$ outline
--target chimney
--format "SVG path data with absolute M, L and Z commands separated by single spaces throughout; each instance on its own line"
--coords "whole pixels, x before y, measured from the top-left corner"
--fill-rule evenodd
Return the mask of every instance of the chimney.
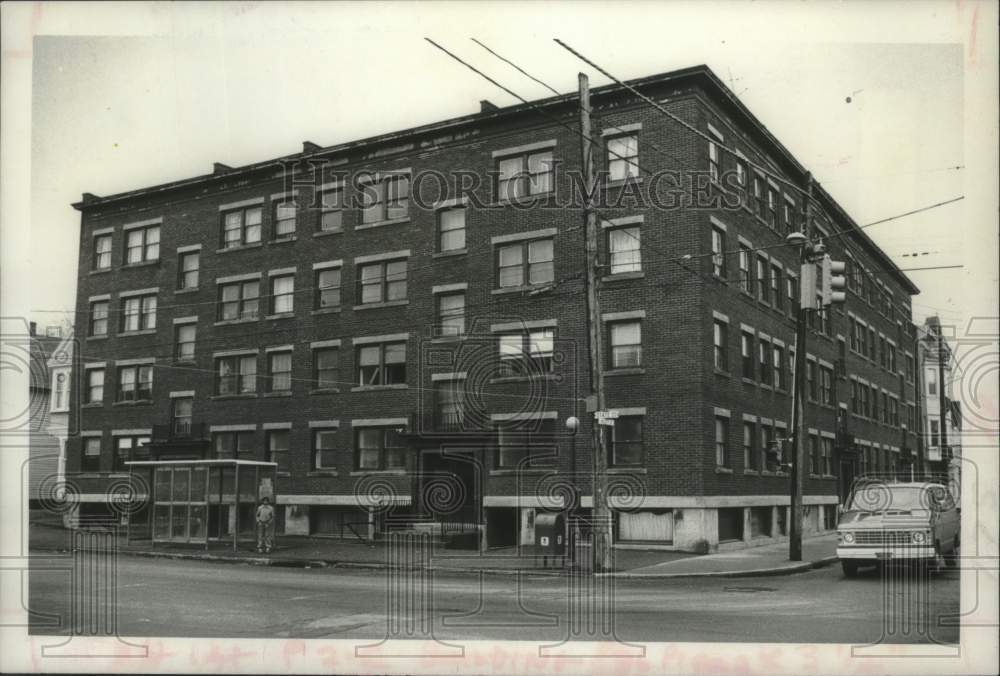
M 495 111 L 499 110 L 499 107 L 487 99 L 480 100 L 481 113 L 495 112 Z
M 37 323 L 34 321 L 30 321 L 29 326 L 29 335 L 33 337 L 36 336 L 37 328 Z
M 222 163 L 216 162 L 213 165 L 213 174 L 223 174 L 233 170 L 233 168 L 229 166 Z
M 82 195 L 82 202 L 85 204 L 100 199 L 99 196 L 89 192 L 83 192 Z
M 302 145 L 303 147 L 302 153 L 312 153 L 321 150 L 321 146 L 312 142 L 308 141 L 304 141 Z

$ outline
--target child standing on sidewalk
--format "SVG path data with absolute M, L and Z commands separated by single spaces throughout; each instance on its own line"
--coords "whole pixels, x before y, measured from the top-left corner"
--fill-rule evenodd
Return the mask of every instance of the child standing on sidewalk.
M 261 497 L 261 502 L 256 511 L 256 523 L 257 545 L 256 551 L 270 553 L 273 544 L 274 524 L 275 511 L 268 496 Z

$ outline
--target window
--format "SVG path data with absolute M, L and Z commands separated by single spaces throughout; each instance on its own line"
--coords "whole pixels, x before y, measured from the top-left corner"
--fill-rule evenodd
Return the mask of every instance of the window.
M 790 313 L 794 313 L 799 307 L 799 303 L 797 283 L 797 279 L 790 275 L 786 279 L 786 287 L 788 302 L 788 309 Z
M 437 298 L 438 314 L 438 334 L 442 336 L 460 336 L 464 334 L 465 324 L 465 292 L 439 294 Z
M 887 363 L 887 369 L 892 373 L 897 373 L 897 368 L 896 347 L 891 343 L 887 343 L 887 355 L 886 359 Z
M 773 188 L 769 186 L 767 190 L 767 212 L 766 219 L 767 223 L 770 227 L 775 228 L 777 224 L 777 200 L 778 198 L 777 191 Z
M 940 424 L 939 420 L 933 419 L 929 420 L 930 428 L 930 446 L 935 448 L 939 446 L 940 428 Z
M 358 348 L 358 381 L 360 386 L 372 386 L 402 384 L 406 384 L 406 342 L 394 342 L 362 346 Z
M 727 332 L 728 328 L 727 323 L 716 318 L 713 322 L 713 355 L 715 370 L 728 372 L 728 357 Z
M 904 358 L 905 380 L 910 383 L 914 383 L 915 373 L 915 361 L 913 355 L 907 353 Z
M 611 352 L 611 362 L 610 367 L 614 369 L 625 368 L 633 368 L 642 366 L 642 358 L 641 321 L 624 321 L 612 323 L 609 328 Z
M 779 310 L 783 310 L 782 281 L 782 267 L 774 265 L 771 270 L 770 279 L 770 295 L 775 308 Z
M 271 299 L 270 310 L 272 315 L 291 313 L 294 311 L 295 279 L 293 275 L 282 275 L 270 277 L 271 295 Z
M 443 252 L 464 250 L 466 246 L 466 211 L 464 207 L 441 210 L 438 214 L 438 251 Z
M 762 219 L 764 218 L 764 212 L 765 208 L 763 191 L 764 193 L 763 180 L 761 176 L 755 173 L 752 184 L 755 209 L 756 215 Z
M 809 446 L 810 470 L 811 475 L 816 475 L 820 473 L 820 457 L 819 440 L 817 436 L 812 434 L 808 436 Z
M 175 326 L 175 354 L 174 356 L 176 361 L 193 361 L 195 354 L 196 330 L 196 324 L 182 324 Z
M 823 475 L 829 476 L 833 474 L 832 469 L 833 447 L 833 440 L 824 436 L 820 441 L 821 445 L 821 457 L 822 461 L 821 470 Z
M 95 301 L 90 303 L 90 336 L 106 336 L 108 332 L 108 323 L 109 301 L 104 300 L 100 301 Z
M 290 431 L 286 429 L 279 430 L 269 430 L 267 433 L 267 461 L 277 463 L 277 471 L 287 473 L 289 470 L 289 441 Z
M 772 350 L 773 358 L 772 366 L 773 386 L 776 390 L 780 390 L 785 389 L 784 362 L 784 348 L 774 345 Z
M 223 320 L 257 319 L 259 311 L 259 292 L 260 282 L 256 280 L 247 281 L 220 285 L 219 290 L 220 297 L 218 319 Z
M 103 403 L 104 393 L 105 369 L 101 368 L 86 369 L 87 379 L 87 385 L 85 403 Z
M 329 348 L 318 348 L 313 351 L 313 389 L 333 389 L 339 386 L 339 349 L 335 347 Z
M 464 397 L 464 380 L 451 380 L 449 381 L 441 381 L 436 384 L 434 390 L 434 428 L 440 431 L 459 431 L 463 429 L 464 413 L 463 407 Z
M 719 182 L 720 170 L 719 148 L 716 142 L 710 140 L 708 145 L 709 165 L 709 172 L 710 180 L 717 183 Z
M 86 472 L 96 472 L 100 470 L 101 443 L 101 437 L 87 437 L 83 439 L 83 454 L 81 460 L 81 471 Z
M 544 194 L 553 190 L 553 179 L 554 171 L 553 154 L 550 150 L 522 155 L 500 158 L 498 165 L 499 172 L 497 193 L 500 200 L 509 201 L 528 195 Z
M 614 466 L 633 466 L 642 465 L 644 460 L 643 447 L 643 416 L 621 416 L 615 422 L 612 429 L 611 440 L 611 461 Z
M 343 191 L 340 187 L 322 191 L 319 195 L 320 203 L 320 209 L 318 229 L 321 232 L 338 232 L 342 230 L 343 226 Z
M 625 227 L 608 230 L 609 269 L 611 274 L 615 274 L 641 271 L 642 267 L 641 263 L 640 232 L 639 227 Z
M 410 177 L 402 174 L 391 174 L 367 184 L 362 187 L 363 202 L 362 217 L 362 223 L 367 224 L 407 217 L 410 194 Z
M 769 343 L 761 338 L 758 343 L 758 363 L 759 379 L 762 384 L 769 385 L 772 381 L 771 365 L 770 361 L 771 353 L 771 349 Z
M 609 177 L 610 181 L 616 181 L 634 177 L 639 175 L 638 153 L 638 139 L 636 135 L 613 136 L 607 140 L 607 146 Z
M 317 429 L 313 430 L 312 439 L 312 470 L 316 471 L 333 470 L 336 466 L 336 442 L 338 430 L 334 428 L 332 429 Z
M 755 423 L 750 421 L 744 421 L 742 426 L 743 432 L 743 461 L 745 469 L 756 469 L 758 457 L 755 446 L 756 436 Z
M 407 260 L 402 260 L 378 262 L 360 266 L 358 303 L 362 304 L 379 303 L 407 299 Z
M 295 201 L 284 201 L 274 205 L 274 221 L 273 238 L 276 240 L 294 238 L 296 231 L 296 222 L 297 206 Z
M 257 361 L 256 355 L 246 355 L 216 358 L 216 393 L 220 395 L 243 394 L 256 392 Z
M 150 439 L 148 436 L 115 436 L 114 472 L 126 472 L 128 467 L 125 463 L 128 461 L 147 458 L 149 453 L 148 446 Z
M 766 303 L 770 303 L 770 286 L 768 278 L 769 276 L 768 272 L 769 266 L 766 258 L 762 257 L 758 257 L 756 263 L 756 276 L 758 295 L 758 300 Z
M 66 374 L 62 372 L 58 372 L 54 377 L 53 396 L 51 408 L 53 411 L 62 410 L 67 408 L 67 379 Z
M 831 368 L 824 366 L 820 366 L 821 384 L 821 396 L 820 401 L 822 404 L 832 406 L 833 404 L 833 372 Z
M 874 362 L 876 358 L 876 332 L 874 328 L 869 327 L 868 344 L 868 356 L 870 360 Z
M 760 454 L 760 461 L 759 465 L 762 470 L 768 468 L 766 455 L 768 450 L 772 448 L 775 444 L 775 437 L 774 428 L 768 424 L 761 423 L 760 428 L 760 437 L 761 441 Z
M 400 431 L 395 428 L 372 427 L 355 429 L 356 451 L 355 464 L 357 470 L 381 470 L 404 469 L 406 446 L 401 437 Z
M 725 245 L 725 231 L 713 226 L 711 235 L 712 261 L 713 276 L 724 279 L 726 275 L 725 254 L 724 255 Z
M 118 391 L 117 402 L 131 401 L 150 400 L 152 396 L 153 367 L 149 365 L 139 365 L 137 366 L 125 366 L 118 369 Z
M 753 351 L 754 337 L 751 333 L 745 331 L 741 333 L 741 373 L 743 378 L 750 379 L 754 379 L 754 355 Z
M 112 256 L 112 234 L 99 235 L 94 238 L 94 255 L 93 270 L 99 270 L 110 269 Z
M 745 206 L 747 204 L 748 196 L 747 171 L 747 165 L 745 160 L 737 159 L 735 164 L 737 184 L 740 189 L 740 198 L 741 204 Z
M 540 239 L 500 246 L 498 250 L 498 288 L 506 288 L 551 283 L 554 277 L 553 250 L 553 239 Z
M 499 335 L 499 372 L 504 376 L 519 376 L 550 373 L 553 368 L 554 329 L 548 328 Z
M 729 463 L 728 436 L 728 427 L 729 421 L 727 417 L 716 415 L 714 424 L 715 454 L 716 465 L 720 467 L 728 467 Z
M 786 233 L 790 233 L 795 231 L 794 217 L 795 205 L 793 201 L 786 197 L 783 204 L 783 224 Z
M 193 414 L 193 398 L 189 397 L 179 397 L 172 399 L 172 425 L 173 433 L 179 437 L 188 437 L 191 435 Z
M 121 309 L 121 320 L 120 331 L 127 332 L 155 329 L 156 323 L 157 295 L 146 295 L 144 296 L 134 296 L 123 299 Z
M 268 392 L 290 392 L 292 385 L 292 353 L 289 351 L 276 351 L 268 353 Z
M 749 246 L 741 243 L 739 247 L 739 285 L 741 290 L 749 294 L 753 294 L 753 279 L 751 269 L 751 255 Z
M 513 468 L 527 466 L 542 466 L 550 464 L 553 447 L 554 421 L 546 419 L 505 423 L 497 425 L 498 447 L 496 458 L 498 468 Z
M 253 432 L 221 432 L 213 434 L 213 446 L 215 450 L 215 457 L 222 459 L 251 459 L 253 455 L 252 444 Z
M 159 252 L 160 230 L 159 226 L 147 226 L 149 227 L 134 228 L 126 231 L 125 264 L 135 264 L 159 260 Z
M 261 238 L 261 232 L 262 210 L 260 206 L 252 207 L 225 212 L 222 216 L 223 226 L 223 248 L 232 248 L 260 242 Z
M 184 290 L 197 289 L 199 281 L 200 253 L 196 251 L 192 252 L 181 253 L 178 258 L 179 266 L 178 289 Z
M 316 271 L 315 276 L 315 309 L 339 308 L 341 304 L 341 268 L 329 268 Z
M 926 369 L 926 375 L 927 391 L 929 395 L 937 396 L 938 392 L 937 379 L 937 371 L 933 369 Z
M 816 362 L 808 360 L 806 365 L 807 387 L 807 396 L 810 401 L 818 401 L 818 389 L 817 366 Z

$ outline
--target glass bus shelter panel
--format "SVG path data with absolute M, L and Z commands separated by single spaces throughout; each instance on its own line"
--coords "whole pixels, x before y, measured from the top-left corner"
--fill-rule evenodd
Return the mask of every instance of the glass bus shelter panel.
M 179 542 L 207 542 L 207 527 L 208 477 L 206 467 L 180 467 L 156 468 L 153 540 Z

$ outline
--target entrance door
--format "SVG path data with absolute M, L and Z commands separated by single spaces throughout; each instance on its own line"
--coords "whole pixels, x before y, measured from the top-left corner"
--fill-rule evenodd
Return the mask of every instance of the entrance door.
M 840 469 L 838 483 L 838 490 L 840 503 L 845 504 L 856 476 L 856 460 L 849 458 L 842 458 L 840 462 Z
M 481 483 L 482 469 L 479 457 L 471 452 L 457 452 L 425 451 L 421 456 L 421 470 L 419 478 L 416 505 L 421 515 L 439 522 L 463 522 L 471 524 L 481 523 Z

